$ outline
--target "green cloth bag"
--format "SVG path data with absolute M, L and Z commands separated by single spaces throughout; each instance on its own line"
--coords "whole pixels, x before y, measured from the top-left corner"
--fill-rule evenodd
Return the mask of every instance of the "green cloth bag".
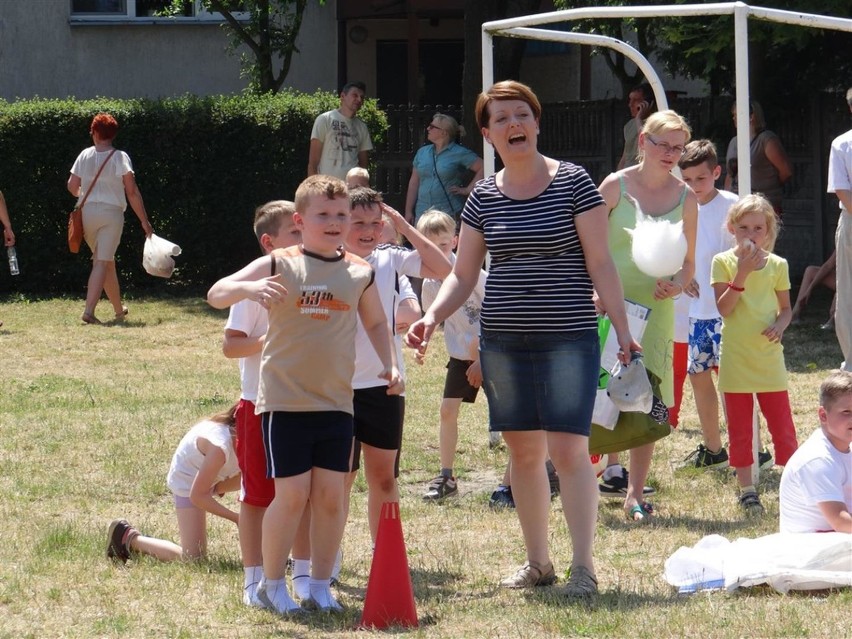
M 635 447 L 654 442 L 670 434 L 672 430 L 668 423 L 661 424 L 652 419 L 648 414 L 636 412 L 621 412 L 614 428 L 610 430 L 597 424 L 592 423 L 589 441 L 589 454 L 604 454 L 624 451 Z M 598 317 L 598 332 L 602 349 L 609 333 L 610 327 L 610 320 L 605 317 Z M 648 375 L 655 397 L 661 397 L 660 388 L 660 379 L 648 370 Z M 601 367 L 599 378 L 599 388 L 605 389 L 610 373 Z

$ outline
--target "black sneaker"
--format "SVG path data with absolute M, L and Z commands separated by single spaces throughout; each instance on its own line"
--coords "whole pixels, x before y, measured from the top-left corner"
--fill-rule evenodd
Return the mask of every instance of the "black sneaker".
M 423 496 L 423 501 L 438 501 L 450 496 L 457 495 L 458 493 L 457 480 L 453 477 L 446 477 L 442 475 L 432 480 L 428 485 L 427 491 Z
M 602 478 L 601 483 L 599 483 L 599 492 L 601 497 L 616 498 L 624 498 L 627 494 L 629 473 L 626 468 L 622 468 L 622 476 L 615 476 L 608 480 Z M 646 485 L 643 489 L 643 496 L 649 496 L 655 494 L 656 490 L 652 487 Z
M 756 492 L 747 492 L 740 495 L 739 499 L 739 503 L 748 517 L 761 517 L 764 513 L 764 509 Z
M 489 506 L 494 509 L 515 508 L 511 487 L 500 485 L 492 494 L 489 500 Z
M 111 522 L 108 531 L 108 543 L 106 552 L 107 558 L 120 561 L 123 565 L 130 557 L 130 552 L 127 544 L 131 538 L 139 534 L 125 519 L 119 519 Z
M 691 453 L 686 457 L 685 461 L 692 461 L 691 465 L 698 469 L 717 468 L 725 468 L 729 466 L 729 458 L 726 450 L 723 446 L 718 453 L 711 452 L 705 445 L 699 444 L 697 449 Z
M 759 468 L 762 470 L 766 470 L 770 468 L 774 465 L 774 461 L 771 453 L 767 450 L 763 450 L 758 452 L 758 456 Z

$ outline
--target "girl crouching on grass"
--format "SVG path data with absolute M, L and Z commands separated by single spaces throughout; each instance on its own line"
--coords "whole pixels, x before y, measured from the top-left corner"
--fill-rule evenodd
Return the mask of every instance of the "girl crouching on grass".
M 199 558 L 206 554 L 207 542 L 206 515 L 209 512 L 238 524 L 238 514 L 220 503 L 214 496 L 238 490 L 240 486 L 240 476 L 234 447 L 236 403 L 227 410 L 209 417 L 192 427 L 181 440 L 173 456 L 166 483 L 173 494 L 180 536 L 180 546 L 170 541 L 145 536 L 123 519 L 114 520 L 109 527 L 108 536 L 107 557 L 126 563 L 133 551 L 150 555 L 162 561 Z
M 721 348 L 718 386 L 724 397 L 730 442 L 730 465 L 735 468 L 740 490 L 739 503 L 748 515 L 759 516 L 763 511 L 752 477 L 753 453 L 752 449 L 753 397 L 755 393 L 772 438 L 777 464 L 784 466 L 797 448 L 796 432 L 792 418 L 787 388 L 787 376 L 781 340 L 791 320 L 790 285 L 787 261 L 772 253 L 778 231 L 778 223 L 772 205 L 762 195 L 754 194 L 742 197 L 729 210 L 726 221 L 728 230 L 736 239 L 736 247 L 713 257 L 711 279 L 719 312 L 722 317 Z

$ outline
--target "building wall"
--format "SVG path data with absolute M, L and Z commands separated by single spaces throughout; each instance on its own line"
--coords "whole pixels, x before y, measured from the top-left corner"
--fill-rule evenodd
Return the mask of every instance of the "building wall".
M 239 57 L 227 53 L 228 36 L 218 23 L 164 24 L 70 24 L 70 0 L 39 0 L 35 2 L 0 2 L 0 97 L 9 100 L 39 96 L 48 98 L 135 97 L 157 98 L 189 93 L 199 95 L 238 93 L 247 86 L 247 80 L 241 77 Z M 298 44 L 301 53 L 295 55 L 285 85 L 311 92 L 318 88 L 333 89 L 335 85 L 337 58 L 335 20 L 335 0 L 330 0 L 324 6 L 309 3 Z

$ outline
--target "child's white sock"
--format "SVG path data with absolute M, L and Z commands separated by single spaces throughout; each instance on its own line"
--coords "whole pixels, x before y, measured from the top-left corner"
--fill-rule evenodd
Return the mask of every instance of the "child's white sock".
M 342 550 L 338 549 L 333 566 L 332 570 L 331 579 L 331 583 L 335 583 L 339 581 L 339 577 L 341 568 L 342 560 Z
M 258 606 L 260 605 L 257 599 L 256 594 L 257 587 L 263 576 L 262 566 L 244 566 L 244 579 L 243 604 L 250 606 Z
M 292 581 L 294 593 L 297 598 L 301 600 L 306 599 L 310 596 L 309 582 L 310 574 L 310 559 L 293 559 Z
M 310 596 L 311 600 L 315 603 L 320 610 L 333 611 L 340 611 L 344 608 L 339 604 L 331 593 L 330 584 L 328 579 L 316 579 L 312 578 L 309 580 Z
M 615 463 L 617 464 L 612 464 L 606 467 L 602 475 L 602 479 L 605 481 L 609 481 L 611 479 L 616 476 L 623 477 L 623 466 L 619 463 Z

